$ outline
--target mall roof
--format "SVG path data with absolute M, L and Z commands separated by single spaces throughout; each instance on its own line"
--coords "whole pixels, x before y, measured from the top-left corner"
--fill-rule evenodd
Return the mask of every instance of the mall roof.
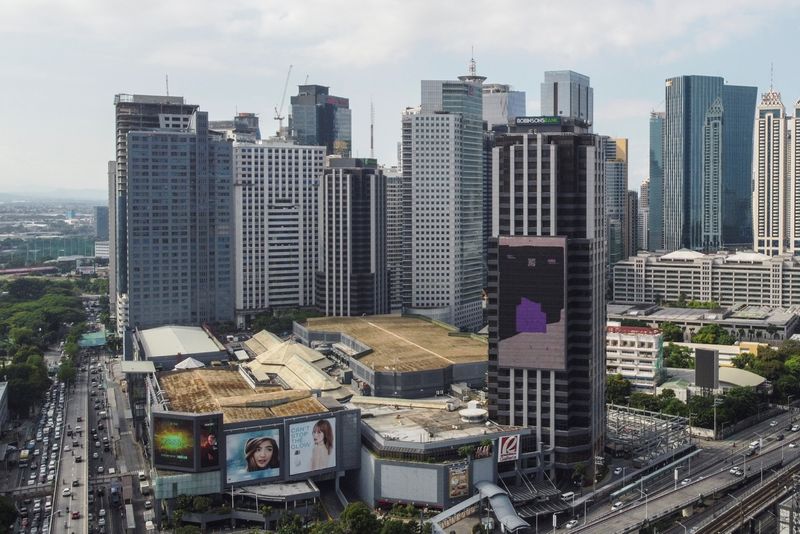
M 466 334 L 459 334 L 458 331 L 422 318 L 391 315 L 360 317 L 332 317 L 307 319 L 307 328 L 311 331 L 342 332 L 372 348 L 372 352 L 360 358 L 359 361 L 375 370 L 418 371 L 444 368 L 454 364 L 485 362 L 488 358 L 488 346 L 485 341 Z
M 262 419 L 271 417 L 304 415 L 327 412 L 327 408 L 307 390 L 288 390 L 279 386 L 253 387 L 243 378 L 238 370 L 220 369 L 196 369 L 192 370 L 163 372 L 158 375 L 159 384 L 166 394 L 170 410 L 191 413 L 211 413 L 222 412 L 225 423 Z
M 138 336 L 143 346 L 146 357 L 153 358 L 169 356 L 199 354 L 217 352 L 225 352 L 225 348 L 210 334 L 200 327 L 184 326 L 164 326 L 155 328 L 138 331 Z
M 260 353 L 256 353 L 255 359 L 243 364 L 253 375 L 257 381 L 262 382 L 270 381 L 272 376 L 277 375 L 284 384 L 293 389 L 319 390 L 326 391 L 338 390 L 342 385 L 323 370 L 334 366 L 333 362 L 327 359 L 323 354 L 300 343 L 279 340 L 268 344 L 270 348 Z M 252 343 L 248 348 L 256 345 Z

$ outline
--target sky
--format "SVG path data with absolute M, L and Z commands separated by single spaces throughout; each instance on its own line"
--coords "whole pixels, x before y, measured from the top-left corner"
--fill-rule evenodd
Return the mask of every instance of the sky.
M 106 162 L 114 157 L 114 94 L 165 94 L 168 75 L 170 95 L 177 95 L 207 111 L 211 120 L 231 119 L 237 111 L 259 113 L 263 137 L 278 129 L 273 109 L 280 104 L 289 65 L 293 65 L 284 111 L 300 83 L 328 85 L 332 94 L 349 98 L 353 117 L 353 156 L 369 156 L 370 100 L 375 108 L 375 155 L 381 164 L 395 165 L 402 109 L 420 103 L 420 79 L 453 79 L 466 73 L 473 49 L 478 73 L 488 77 L 487 83 L 506 83 L 526 93 L 528 115 L 537 115 L 543 71 L 571 69 L 589 76 L 594 90 L 594 132 L 629 139 L 629 188 L 635 190 L 648 173 L 648 123 L 650 110 L 664 110 L 664 79 L 681 74 L 719 75 L 732 84 L 757 86 L 761 94 L 772 83 L 790 109 L 800 98 L 800 71 L 795 66 L 800 22 L 800 0 L 626 0 L 580 1 L 376 0 L 372 1 L 270 0 L 1 0 L 0 15 L 0 192 L 42 192 L 59 189 L 107 189 Z

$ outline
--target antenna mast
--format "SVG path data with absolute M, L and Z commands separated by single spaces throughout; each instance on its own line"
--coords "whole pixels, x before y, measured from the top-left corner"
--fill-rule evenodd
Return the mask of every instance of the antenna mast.
M 169 96 L 169 79 L 168 74 L 165 75 L 166 81 L 166 96 Z

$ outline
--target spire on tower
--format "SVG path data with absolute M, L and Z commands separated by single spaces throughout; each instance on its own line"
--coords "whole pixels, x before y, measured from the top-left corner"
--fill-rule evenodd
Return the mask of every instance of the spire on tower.
M 469 71 L 468 75 L 459 76 L 459 80 L 481 84 L 486 80 L 486 77 L 484 76 L 477 75 L 476 66 L 476 62 L 474 56 L 474 45 L 471 49 L 471 58 L 469 64 Z

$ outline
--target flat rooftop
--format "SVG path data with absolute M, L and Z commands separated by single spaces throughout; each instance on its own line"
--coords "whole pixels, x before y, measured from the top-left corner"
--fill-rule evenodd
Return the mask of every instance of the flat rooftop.
M 182 326 L 163 326 L 139 331 L 138 336 L 142 343 L 147 358 L 152 358 L 181 355 L 188 356 L 195 354 L 200 354 L 218 352 L 224 352 L 225 348 L 211 335 L 200 327 Z
M 327 412 L 327 408 L 307 390 L 287 390 L 277 386 L 252 388 L 237 370 L 219 369 L 195 369 L 191 370 L 162 372 L 157 375 L 159 384 L 166 393 L 170 411 L 193 413 L 213 413 L 222 412 L 224 423 L 254 420 L 275 417 L 294 416 Z
M 468 423 L 462 421 L 459 410 L 447 411 L 443 406 L 439 409 L 420 406 L 410 401 L 399 399 L 387 399 L 387 404 L 360 403 L 357 396 L 348 403 L 348 407 L 361 409 L 361 422 L 386 440 L 419 443 L 427 443 L 472 437 L 486 437 L 490 434 L 517 430 L 521 427 L 501 425 L 492 422 L 487 426 L 486 422 Z
M 307 328 L 311 331 L 342 332 L 372 348 L 373 352 L 363 357 L 359 361 L 375 370 L 384 371 L 396 370 L 402 372 L 430 370 L 444 368 L 449 365 L 488 361 L 488 345 L 483 341 L 467 336 L 453 336 L 451 331 L 434 323 L 419 318 L 384 315 L 383 316 L 310 318 L 307 322 Z
M 759 325 L 770 324 L 781 326 L 791 323 L 800 312 L 800 307 L 776 308 L 749 305 L 743 306 L 735 306 L 730 309 L 722 308 L 712 309 L 665 307 L 657 307 L 650 304 L 636 304 L 632 305 L 620 304 L 608 304 L 607 311 L 609 318 L 624 318 L 637 319 L 645 321 L 674 321 L 678 322 L 685 321 L 701 322 L 706 321 L 713 321 L 722 324 L 730 323 Z

